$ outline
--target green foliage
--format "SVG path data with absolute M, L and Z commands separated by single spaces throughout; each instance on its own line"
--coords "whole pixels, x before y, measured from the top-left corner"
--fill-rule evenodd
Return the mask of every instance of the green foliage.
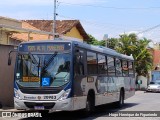
M 135 67 L 137 75 L 140 75 L 147 76 L 149 71 L 152 69 L 152 63 L 153 59 L 151 54 L 147 49 L 147 47 L 150 41 L 149 40 L 145 38 L 141 39 L 137 39 L 139 38 L 135 35 L 137 34 L 132 34 L 126 35 L 128 34 L 122 34 L 124 35 L 120 35 L 119 42 L 119 44 L 117 48 L 115 49 L 119 52 L 127 55 L 133 55 L 135 62 Z
M 88 36 L 91 38 L 86 42 L 89 44 L 96 45 L 105 46 L 105 41 L 103 40 L 99 41 L 94 37 L 93 36 L 88 34 Z
M 107 41 L 107 47 L 112 49 L 116 49 L 117 46 L 119 41 L 117 38 L 109 38 Z

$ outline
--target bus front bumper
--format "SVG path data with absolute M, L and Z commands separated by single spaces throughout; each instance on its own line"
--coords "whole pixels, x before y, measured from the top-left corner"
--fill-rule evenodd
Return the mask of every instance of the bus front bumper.
M 36 101 L 22 100 L 15 98 L 14 99 L 14 105 L 15 109 L 28 110 L 49 110 L 50 112 L 59 111 L 72 111 L 73 109 L 73 100 L 74 99 L 70 98 L 60 101 Z

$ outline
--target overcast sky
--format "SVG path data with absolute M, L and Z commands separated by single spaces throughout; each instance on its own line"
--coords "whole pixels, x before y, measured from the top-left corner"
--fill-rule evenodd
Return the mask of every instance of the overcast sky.
M 109 37 L 117 37 L 123 33 L 129 33 L 133 32 L 137 33 L 145 30 L 151 28 L 160 24 L 160 0 L 58 0 L 57 14 L 58 13 L 57 19 L 61 20 L 66 19 L 79 19 L 86 32 L 92 35 L 100 40 L 103 39 L 104 34 L 108 34 Z M 23 19 L 53 19 L 54 0 L 4 0 L 0 2 L 0 16 L 18 19 L 20 20 Z M 160 27 L 156 27 L 156 28 L 143 33 L 138 35 L 155 41 L 160 42 Z

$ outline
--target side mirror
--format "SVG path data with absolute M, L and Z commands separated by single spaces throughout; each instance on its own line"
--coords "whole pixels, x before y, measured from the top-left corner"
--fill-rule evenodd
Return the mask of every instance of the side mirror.
M 17 52 L 17 50 L 15 50 L 11 51 L 13 50 L 9 51 L 8 58 L 8 66 L 12 65 L 11 64 L 12 59 L 11 58 L 10 54 L 13 52 Z
M 8 61 L 8 66 L 12 65 L 11 64 L 11 58 L 9 54 Z

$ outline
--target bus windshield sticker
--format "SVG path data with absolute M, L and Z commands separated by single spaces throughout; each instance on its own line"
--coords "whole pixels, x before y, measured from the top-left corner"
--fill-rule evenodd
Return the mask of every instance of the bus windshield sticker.
M 44 77 L 46 78 L 42 78 L 42 86 L 50 86 L 50 78 Z
M 40 81 L 39 77 L 23 77 L 22 81 L 23 79 L 23 82 L 39 82 Z

